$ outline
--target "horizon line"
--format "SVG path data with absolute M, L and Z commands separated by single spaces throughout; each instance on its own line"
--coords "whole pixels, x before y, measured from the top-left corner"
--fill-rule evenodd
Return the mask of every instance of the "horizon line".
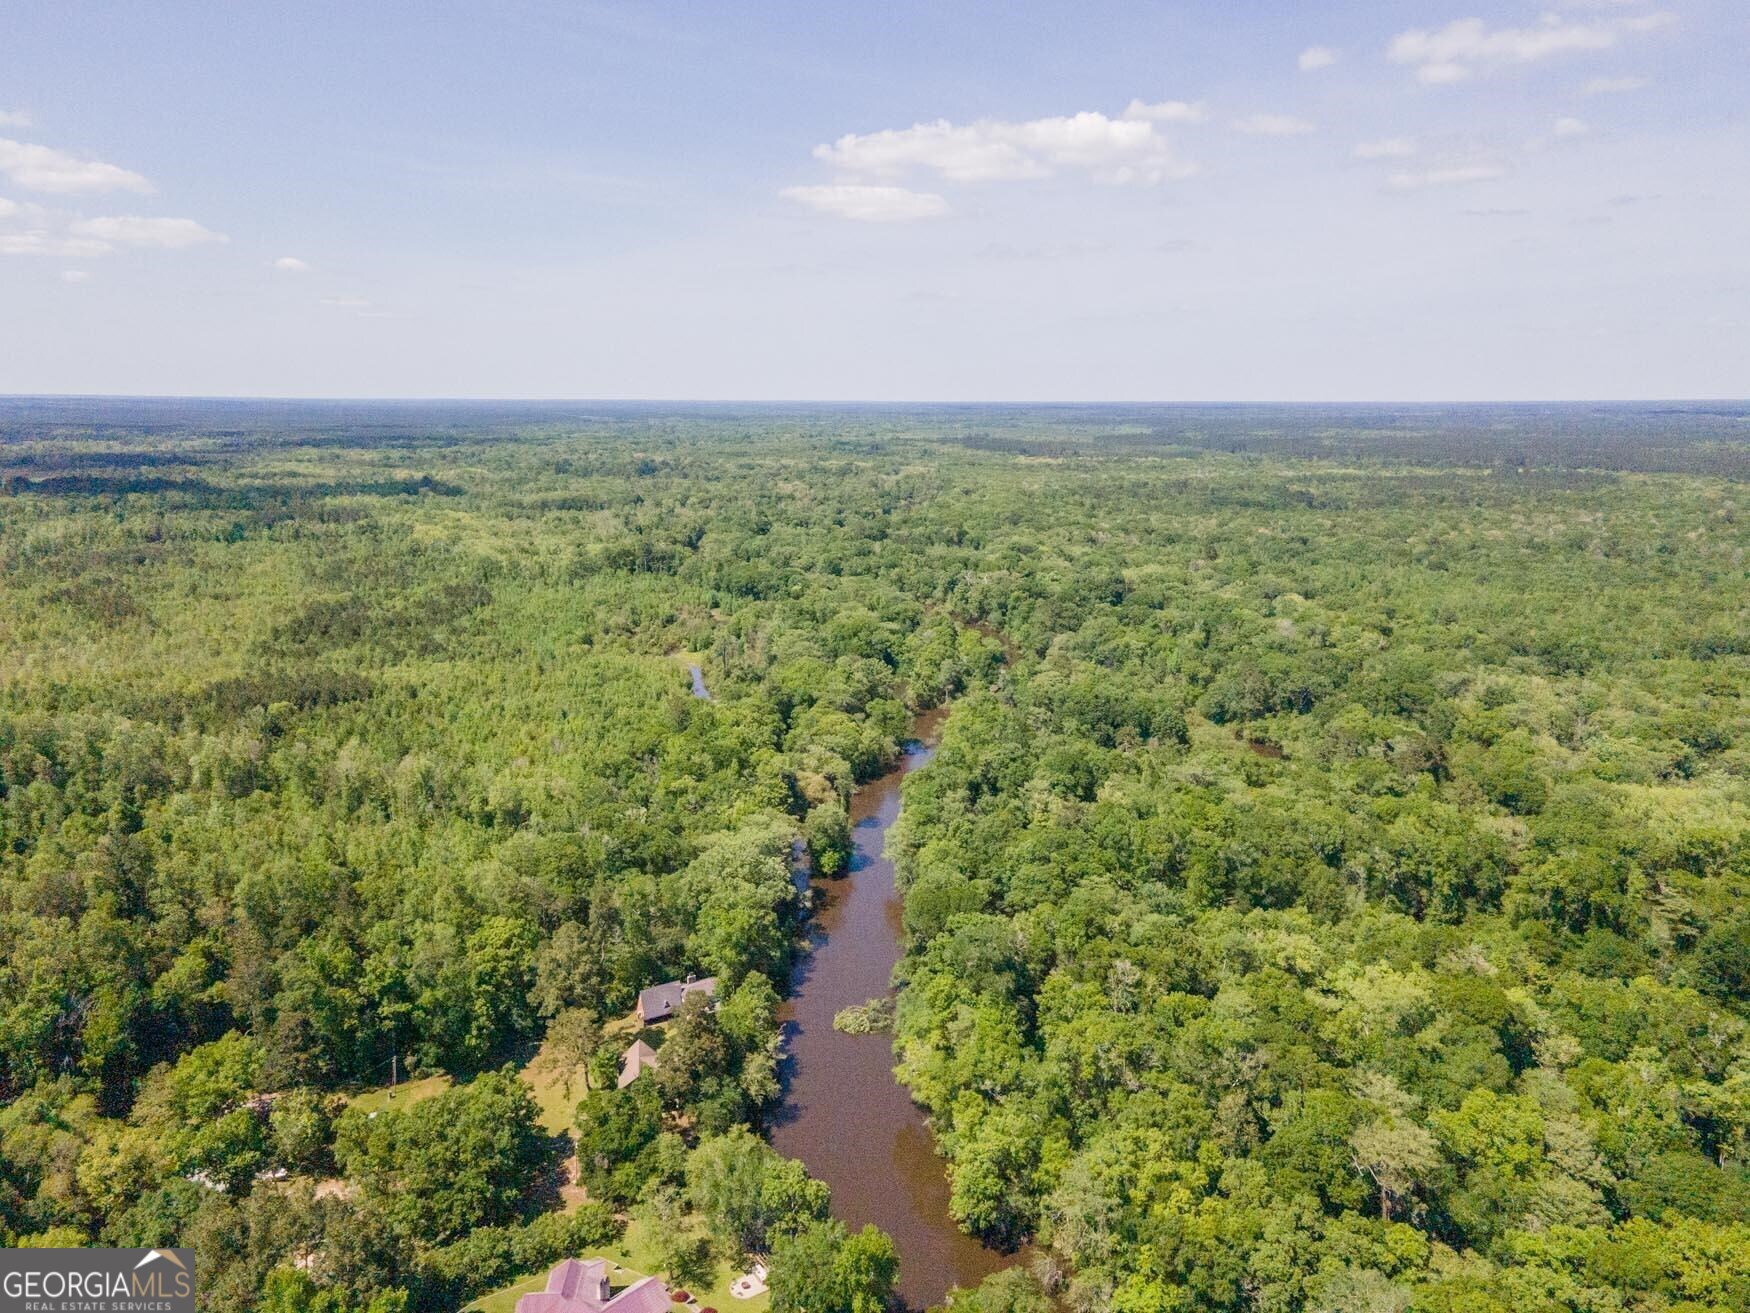
M 260 402 L 265 403 L 425 405 L 442 404 L 479 405 L 801 406 L 848 407 L 1025 407 L 1044 408 L 1095 407 L 1277 407 L 1410 406 L 1420 407 L 1536 405 L 1750 405 L 1750 396 L 1663 396 L 1436 398 L 1250 399 L 1145 399 L 1141 398 L 1089 399 L 920 399 L 733 397 L 402 395 L 291 395 L 238 393 L 0 392 L 0 402 L 41 401 Z

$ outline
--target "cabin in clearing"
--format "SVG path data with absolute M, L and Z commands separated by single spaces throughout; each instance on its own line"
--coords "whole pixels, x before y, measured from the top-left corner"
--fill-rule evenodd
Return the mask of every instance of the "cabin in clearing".
M 713 977 L 698 979 L 690 975 L 685 980 L 665 983 L 642 990 L 638 997 L 636 1011 L 639 1021 L 647 1026 L 665 1020 L 675 1012 L 686 998 L 696 993 L 712 998 L 716 993 L 717 979 Z

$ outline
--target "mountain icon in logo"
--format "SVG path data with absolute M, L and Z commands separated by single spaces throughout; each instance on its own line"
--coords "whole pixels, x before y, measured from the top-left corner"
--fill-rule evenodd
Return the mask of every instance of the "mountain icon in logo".
M 179 1268 L 187 1270 L 182 1261 L 172 1252 L 150 1249 L 135 1265 L 135 1271 L 158 1259 L 164 1259 Z

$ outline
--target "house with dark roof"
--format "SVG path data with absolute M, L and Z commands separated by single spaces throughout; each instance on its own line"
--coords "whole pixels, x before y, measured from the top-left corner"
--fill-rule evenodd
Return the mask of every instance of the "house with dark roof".
M 567 1259 L 552 1267 L 544 1290 L 521 1295 L 514 1313 L 669 1313 L 673 1301 L 666 1284 L 654 1277 L 641 1278 L 615 1295 L 611 1291 L 607 1260 L 599 1259 Z
M 694 994 L 701 994 L 708 998 L 715 996 L 718 980 L 714 977 L 699 979 L 689 975 L 686 980 L 670 982 L 644 989 L 638 996 L 636 1012 L 641 1023 L 648 1025 L 665 1020 L 675 1012 L 686 998 Z

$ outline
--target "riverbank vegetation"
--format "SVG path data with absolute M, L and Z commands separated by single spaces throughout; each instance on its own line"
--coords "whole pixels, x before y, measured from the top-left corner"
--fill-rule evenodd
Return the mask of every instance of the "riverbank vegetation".
M 207 1308 L 367 1308 L 447 1309 L 635 1221 L 677 1271 L 699 1255 L 771 1254 L 775 1309 L 868 1309 L 892 1287 L 892 1248 L 833 1223 L 824 1190 L 756 1140 L 778 1090 L 776 1013 L 807 915 L 790 870 L 798 844 L 822 879 L 843 869 L 850 789 L 892 761 L 913 710 L 953 702 L 936 762 L 909 778 L 894 843 L 907 893 L 896 1055 L 948 1158 L 957 1219 L 1000 1244 L 1037 1240 L 1044 1262 L 958 1301 L 981 1312 L 1035 1307 L 1041 1281 L 1077 1309 L 1744 1308 L 1750 1289 L 1750 1077 L 1743 1024 L 1750 964 L 1744 438 L 1730 415 L 1393 418 L 960 411 L 476 417 L 399 410 L 374 420 L 195 412 L 180 427 L 18 412 L 0 454 L 0 1238 L 10 1243 L 194 1244 Z M 653 1072 L 613 1088 L 636 991 L 692 973 L 718 976 L 721 1005 L 666 1022 Z M 579 1066 L 571 1144 L 557 1142 L 517 1072 L 544 1039 Z M 455 1082 L 417 1103 L 346 1108 L 392 1067 Z M 714 699 L 693 698 L 679 652 L 697 654 Z

